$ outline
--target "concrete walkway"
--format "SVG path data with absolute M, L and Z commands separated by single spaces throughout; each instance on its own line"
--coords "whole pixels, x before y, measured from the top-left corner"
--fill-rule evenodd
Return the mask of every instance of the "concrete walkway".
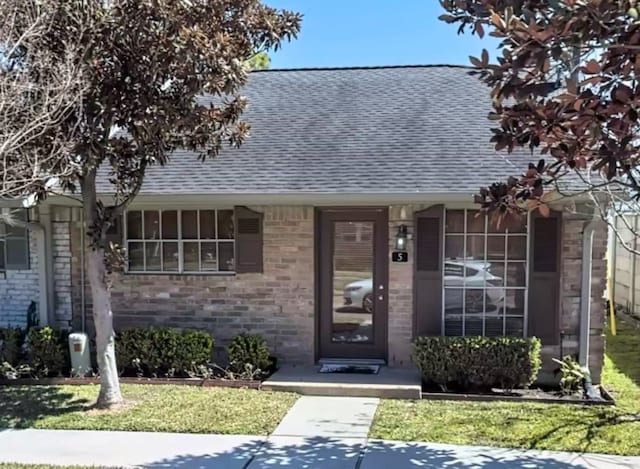
M 400 442 L 368 439 L 367 435 L 378 404 L 376 398 L 318 397 L 303 396 L 296 403 L 271 436 L 211 435 L 133 432 L 70 431 L 62 430 L 0 430 L 0 462 L 37 464 L 196 469 L 265 469 L 276 468 L 299 469 L 491 469 L 526 468 L 567 469 L 611 469 L 615 468 L 640 469 L 640 457 L 625 457 L 554 452 L 530 451 L 412 442 Z

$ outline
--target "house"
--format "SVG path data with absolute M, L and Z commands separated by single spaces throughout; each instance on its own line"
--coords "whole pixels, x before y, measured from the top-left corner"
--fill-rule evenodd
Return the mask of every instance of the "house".
M 486 87 L 463 66 L 384 67 L 254 71 L 245 90 L 251 104 L 244 118 L 253 126 L 251 138 L 238 150 L 225 150 L 215 161 L 200 162 L 188 152 L 175 152 L 166 168 L 152 167 L 140 194 L 110 236 L 128 249 L 128 271 L 113 278 L 113 308 L 116 327 L 159 325 L 209 329 L 220 346 L 241 331 L 261 332 L 282 362 L 307 364 L 330 357 L 383 360 L 391 366 L 410 366 L 411 341 L 417 334 L 538 336 L 542 339 L 546 371 L 554 367 L 549 358 L 574 353 L 589 362 L 595 383 L 599 381 L 604 349 L 602 296 L 605 277 L 606 229 L 594 223 L 579 199 L 570 201 L 578 214 L 571 213 L 559 204 L 549 218 L 533 214 L 516 226 L 499 228 L 479 215 L 471 197 L 479 187 L 521 171 L 530 155 L 510 156 L 496 153 L 489 142 L 491 122 L 487 118 L 491 103 Z M 0 323 L 23 325 L 28 304 L 36 301 L 42 322 L 80 329 L 91 327 L 91 301 L 84 272 L 81 212 L 70 199 L 50 199 L 28 215 L 41 228 L 28 231 L 13 228 L 0 246 L 5 254 L 0 290 Z

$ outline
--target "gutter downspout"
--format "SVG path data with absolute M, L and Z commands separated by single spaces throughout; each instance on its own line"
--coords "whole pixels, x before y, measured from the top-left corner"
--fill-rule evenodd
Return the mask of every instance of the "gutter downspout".
M 583 232 L 582 245 L 582 269 L 581 290 L 580 313 L 579 350 L 579 362 L 585 375 L 584 389 L 588 398 L 593 399 L 599 398 L 598 394 L 592 386 L 591 375 L 589 368 L 589 347 L 590 337 L 591 307 L 593 248 L 594 232 L 599 223 L 598 214 L 597 210 L 594 206 L 593 218 L 586 224 Z

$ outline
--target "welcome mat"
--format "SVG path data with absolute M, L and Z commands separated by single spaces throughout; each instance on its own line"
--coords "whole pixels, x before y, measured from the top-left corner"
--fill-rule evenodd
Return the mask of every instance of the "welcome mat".
M 338 373 L 361 374 L 378 374 L 380 367 L 379 365 L 371 365 L 349 364 L 336 364 L 333 363 L 329 364 L 323 364 L 319 370 L 319 373 Z

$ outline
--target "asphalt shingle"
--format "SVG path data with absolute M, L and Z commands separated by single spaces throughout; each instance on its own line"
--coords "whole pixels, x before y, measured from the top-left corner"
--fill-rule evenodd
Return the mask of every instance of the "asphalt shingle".
M 517 158 L 517 167 L 501 153 L 496 153 L 489 141 L 491 122 L 486 118 L 491 106 L 488 88 L 463 66 L 410 66 L 391 67 L 253 71 L 244 93 L 251 103 L 243 118 L 252 126 L 251 135 L 240 149 L 226 149 L 214 160 L 199 162 L 194 154 L 184 151 L 175 152 L 165 168 L 150 168 L 141 194 L 212 194 L 377 193 L 473 193 L 482 185 L 521 171 L 529 159 Z

